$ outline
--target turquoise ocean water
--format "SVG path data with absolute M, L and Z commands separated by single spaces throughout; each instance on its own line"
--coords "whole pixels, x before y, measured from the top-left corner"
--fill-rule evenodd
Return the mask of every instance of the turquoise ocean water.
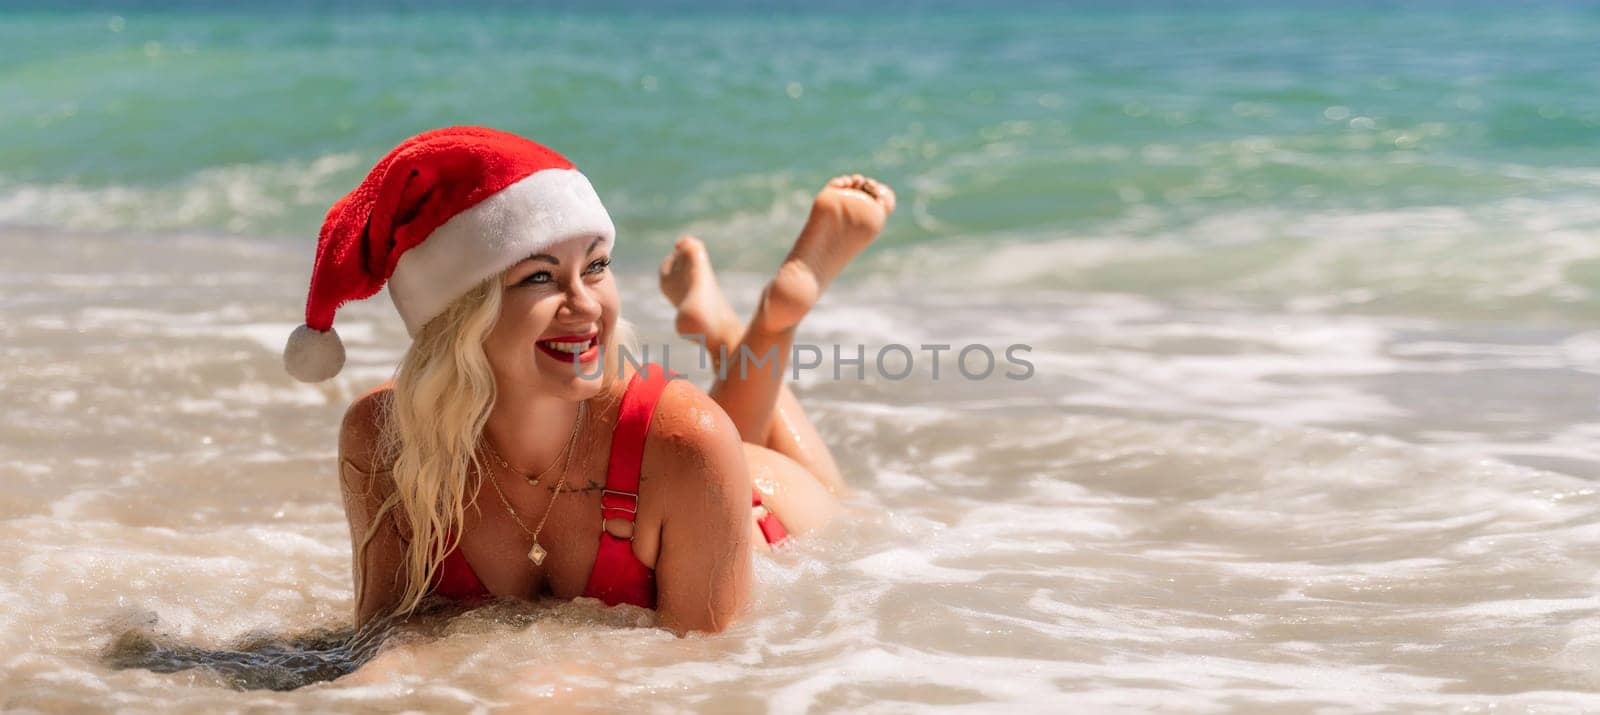
M 573 158 L 595 181 L 629 243 L 622 262 L 653 263 L 681 230 L 703 233 L 723 264 L 760 269 L 782 252 L 810 193 L 834 172 L 867 171 L 899 187 L 904 212 L 871 255 L 875 271 L 925 271 L 962 285 L 970 251 L 1000 245 L 1044 247 L 1027 264 L 984 274 L 981 279 L 1040 289 L 1096 290 L 1278 305 L 1315 295 L 1319 308 L 1493 319 L 1592 319 L 1600 316 L 1600 256 L 1589 244 L 1600 225 L 1600 11 L 1594 4 L 1366 3 L 1113 4 L 834 4 L 811 10 L 636 4 L 585 10 L 480 6 L 419 10 L 358 6 L 325 13 L 294 6 L 256 11 L 124 6 L 69 12 L 8 8 L 0 21 L 0 223 L 73 229 L 216 232 L 311 242 L 328 205 L 401 138 L 453 122 L 493 125 L 541 140 Z
M 0 4 L 0 604 L 0 710 L 161 712 L 529 709 L 682 712 L 1320 711 L 1600 710 L 1600 133 L 1600 5 L 1592 3 L 826 3 L 806 9 L 619 2 L 545 9 L 473 4 L 418 10 L 286 1 L 255 10 L 121 3 L 76 10 Z M 745 316 L 800 226 L 815 191 L 838 172 L 870 173 L 896 187 L 900 203 L 883 236 L 850 266 L 801 325 L 797 341 L 865 350 L 866 378 L 823 365 L 791 383 L 856 492 L 845 518 L 788 554 L 759 558 L 751 613 L 719 635 L 681 640 L 648 625 L 648 614 L 581 603 L 499 604 L 401 641 L 345 680 L 322 682 L 360 659 L 306 631 L 350 625 L 351 542 L 333 471 L 339 422 L 351 399 L 391 376 L 409 338 L 384 297 L 343 306 L 336 321 L 350 358 L 339 378 L 308 386 L 285 375 L 280 350 L 300 316 L 322 213 L 396 143 L 422 130 L 456 123 L 489 124 L 549 143 L 591 177 L 621 230 L 614 258 L 624 315 L 703 387 L 653 270 L 680 232 L 704 238 L 730 301 Z M 1030 379 L 956 379 L 955 351 L 919 352 L 905 381 L 870 370 L 884 343 L 1029 347 Z M 238 643 L 255 643 L 201 671 L 161 672 Z M 227 686 L 307 686 L 290 693 L 234 693 Z M 589 524 L 588 505 L 563 496 L 570 518 Z

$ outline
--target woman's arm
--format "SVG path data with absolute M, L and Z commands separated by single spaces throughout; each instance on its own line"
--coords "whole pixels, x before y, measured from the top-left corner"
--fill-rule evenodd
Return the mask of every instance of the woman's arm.
M 399 601 L 405 591 L 406 577 L 404 566 L 406 541 L 398 526 L 398 515 L 392 511 L 381 516 L 381 521 L 370 541 L 366 541 L 367 533 L 380 518 L 379 509 L 393 489 L 386 465 L 377 464 L 377 447 L 382 428 L 383 400 L 388 399 L 388 390 L 381 388 L 358 398 L 347 411 L 342 424 L 339 443 L 339 472 L 344 504 L 352 541 L 352 567 L 356 590 L 355 623 L 358 629 L 375 617 L 389 613 Z
M 690 630 L 716 632 L 723 630 L 743 608 L 749 596 L 753 576 L 750 516 L 752 487 L 738 430 L 724 411 L 712 399 L 686 381 L 675 381 L 663 394 L 651 426 L 651 438 L 663 440 L 665 468 L 658 478 L 669 481 L 668 506 L 661 530 L 661 546 L 656 562 L 658 623 L 681 636 Z

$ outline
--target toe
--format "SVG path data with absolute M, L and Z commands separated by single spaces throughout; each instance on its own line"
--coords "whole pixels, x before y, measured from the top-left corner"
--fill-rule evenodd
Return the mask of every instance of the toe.
M 870 195 L 882 205 L 887 212 L 892 212 L 895 204 L 895 196 L 893 191 L 888 185 L 873 178 L 866 178 L 862 190 Z

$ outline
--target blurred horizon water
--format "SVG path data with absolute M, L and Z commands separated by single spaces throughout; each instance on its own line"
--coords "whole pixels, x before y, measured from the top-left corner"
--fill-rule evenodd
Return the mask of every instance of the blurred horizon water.
M 0 27 L 0 63 L 8 74 L 0 120 L 0 224 L 102 231 L 200 231 L 311 243 L 330 200 L 354 185 L 381 154 L 412 133 L 448 124 L 485 124 L 525 134 L 565 152 L 592 177 L 637 251 L 618 252 L 621 261 L 650 266 L 681 230 L 701 230 L 731 268 L 761 269 L 785 251 L 785 235 L 817 186 L 836 172 L 870 171 L 901 188 L 907 208 L 871 255 L 900 261 L 930 250 L 983 253 L 997 244 L 1053 250 L 1113 242 L 1095 273 L 1226 273 L 1183 290 L 1187 295 L 1236 298 L 1281 277 L 1292 260 L 1325 251 L 1309 278 L 1345 308 L 1469 318 L 1553 321 L 1594 319 L 1600 306 L 1590 287 L 1600 267 L 1581 240 L 1597 221 L 1591 197 L 1600 184 L 1600 77 L 1587 67 L 1600 12 L 1588 4 L 1438 6 L 1367 4 L 1332 9 L 1250 2 L 1211 12 L 1148 6 L 1002 4 L 988 13 L 913 2 L 904 13 L 825 10 L 781 14 L 714 8 L 677 17 L 618 2 L 606 12 L 478 10 L 386 11 L 360 6 L 331 14 L 186 10 L 19 14 Z M 1041 267 L 1066 274 L 1040 287 L 1122 288 L 1052 260 Z M 1487 268 L 1509 258 L 1535 263 L 1540 283 L 1502 279 Z M 1296 281 L 1260 296 L 1280 304 L 1298 296 Z
M 1265 1 L 1226 3 L 824 3 L 800 9 L 776 3 L 406 4 L 284 2 L 247 10 L 202 3 L 92 3 L 66 13 L 44 3 L 0 3 L 0 545 L 0 708 L 344 708 L 462 710 L 518 703 L 674 710 L 984 710 L 1078 702 L 1087 709 L 1310 710 L 1596 709 L 1600 647 L 1600 256 L 1600 3 L 1366 2 L 1325 5 Z M 349 543 L 330 466 L 339 417 L 350 398 L 391 374 L 406 334 L 382 296 L 339 311 L 351 362 L 336 381 L 309 387 L 284 376 L 278 350 L 301 314 L 317 232 L 326 209 L 404 137 L 449 124 L 483 124 L 526 135 L 567 155 L 591 178 L 620 229 L 614 264 L 627 316 L 650 345 L 673 342 L 671 309 L 656 292 L 654 268 L 683 232 L 705 239 L 730 300 L 745 315 L 829 176 L 865 172 L 895 186 L 901 208 L 800 329 L 805 343 L 1030 345 L 1031 380 L 931 381 L 922 362 L 910 380 L 829 380 L 827 363 L 793 385 L 860 493 L 850 520 L 791 555 L 759 560 L 760 593 L 749 617 L 722 635 L 678 641 L 586 604 L 495 607 L 386 653 L 393 679 L 365 676 L 273 694 L 231 692 L 224 674 L 108 669 L 107 644 L 165 638 L 207 647 L 349 623 Z M 314 666 L 275 678 L 318 680 Z

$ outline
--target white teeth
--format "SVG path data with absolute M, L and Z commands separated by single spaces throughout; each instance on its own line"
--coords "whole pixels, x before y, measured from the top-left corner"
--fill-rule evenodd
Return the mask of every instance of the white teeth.
M 576 342 L 562 342 L 544 341 L 541 344 L 558 351 L 570 353 L 580 353 L 590 345 L 590 341 Z

